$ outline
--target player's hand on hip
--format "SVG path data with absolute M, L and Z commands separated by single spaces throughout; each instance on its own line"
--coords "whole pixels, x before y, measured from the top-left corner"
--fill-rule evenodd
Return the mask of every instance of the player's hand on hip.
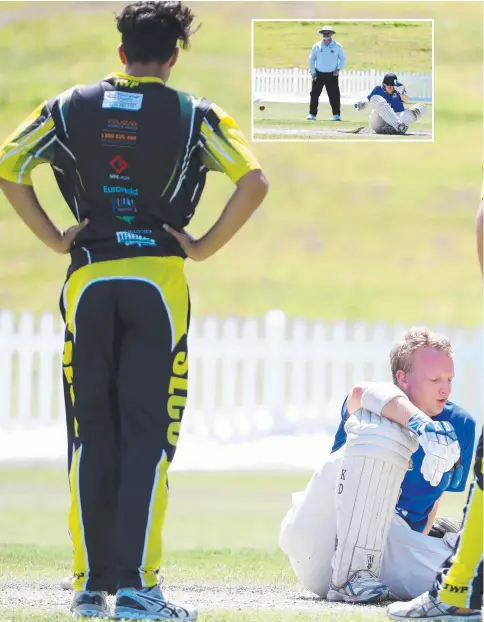
M 337 70 L 333 72 L 333 76 L 338 76 L 339 74 L 339 70 Z
M 407 425 L 409 430 L 417 435 L 421 446 L 425 454 L 421 467 L 421 472 L 425 480 L 433 486 L 438 486 L 444 478 L 453 483 L 453 478 L 458 478 L 460 469 L 457 464 L 460 460 L 460 447 L 455 430 L 449 422 L 435 421 L 420 411 L 409 418 Z
M 194 239 L 188 232 L 184 230 L 179 231 L 166 224 L 162 227 L 177 240 L 183 250 L 189 258 L 195 261 L 201 261 L 207 258 L 203 252 L 203 250 L 198 240 Z
M 63 254 L 69 253 L 73 243 L 78 235 L 88 224 L 88 219 L 84 219 L 84 220 L 77 224 L 68 228 L 67 230 L 63 231 L 59 231 L 59 238 L 54 247 L 52 247 L 54 251 Z

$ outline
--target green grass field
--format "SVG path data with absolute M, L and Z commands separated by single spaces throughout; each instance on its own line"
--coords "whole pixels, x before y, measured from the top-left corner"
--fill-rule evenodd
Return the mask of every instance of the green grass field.
M 432 22 L 399 22 L 385 21 L 363 22 L 336 21 L 328 20 L 336 32 L 333 38 L 343 45 L 347 59 L 345 70 L 358 70 L 373 69 L 391 71 L 426 73 L 432 73 Z M 259 68 L 308 68 L 308 58 L 313 44 L 322 38 L 317 32 L 327 20 L 324 16 L 320 21 L 255 21 L 253 34 L 254 40 L 254 67 Z
M 410 140 L 431 140 L 432 118 L 432 109 L 430 104 L 424 118 L 411 126 L 406 136 L 386 136 L 371 134 L 367 131 L 369 114 L 367 110 L 359 112 L 351 105 L 341 105 L 342 122 L 333 122 L 330 105 L 321 103 L 317 121 L 307 121 L 308 104 L 265 103 L 265 109 L 261 111 L 257 102 L 254 106 L 254 115 L 253 138 L 257 140 L 272 139 L 272 140 L 303 139 L 321 140 L 330 138 L 340 140 L 397 140 L 401 141 Z M 343 131 L 365 127 L 366 132 L 358 134 L 347 134 Z
M 355 319 L 390 322 L 475 325 L 480 319 L 480 285 L 474 247 L 473 223 L 482 180 L 482 4 L 474 2 L 412 3 L 412 17 L 435 18 L 436 80 L 435 143 L 407 144 L 329 144 L 323 148 L 315 142 L 286 144 L 254 143 L 255 151 L 271 183 L 270 194 L 260 210 L 230 245 L 206 263 L 186 263 L 195 315 L 260 314 L 271 308 L 282 308 L 293 316 Z M 10 61 L 4 65 L 0 82 L 0 136 L 6 136 L 38 103 L 75 83 L 91 82 L 119 68 L 116 53 L 118 38 L 112 20 L 112 4 L 92 3 L 98 11 L 72 3 L 42 3 L 42 10 L 22 2 L 22 20 L 8 19 L 1 28 L 0 51 Z M 251 18 L 333 18 L 407 18 L 409 10 L 406 2 L 374 3 L 204 3 L 194 5 L 203 25 L 193 42 L 191 52 L 182 55 L 171 82 L 174 86 L 208 96 L 233 115 L 249 137 L 251 130 Z M 44 248 L 27 231 L 4 200 L 0 198 L 1 272 L 0 308 L 43 310 L 55 310 L 68 261 Z M 195 235 L 202 234 L 220 213 L 233 188 L 228 181 L 213 173 L 190 230 Z M 33 177 L 42 203 L 60 226 L 73 223 L 47 167 L 40 167 Z
M 220 592 L 220 601 L 216 607 L 201 606 L 201 620 L 236 622 L 266 620 L 275 621 L 332 619 L 338 617 L 346 622 L 386 618 L 381 607 L 355 608 L 332 606 L 328 609 L 305 593 L 304 599 L 284 555 L 278 550 L 277 539 L 279 524 L 290 505 L 291 493 L 304 487 L 309 479 L 309 472 L 277 473 L 268 472 L 230 473 L 185 473 L 173 472 L 170 481 L 170 501 L 166 523 L 163 573 L 167 586 L 185 590 L 190 598 L 206 602 Z M 66 528 L 66 520 L 69 501 L 67 479 L 63 469 L 42 467 L 0 469 L 0 620 L 39 622 L 70 619 L 61 609 L 70 601 L 70 594 L 56 588 L 60 577 L 69 574 L 71 566 L 71 550 Z M 464 494 L 444 494 L 440 513 L 460 517 L 465 498 Z M 13 587 L 31 586 L 27 601 L 18 607 L 8 606 L 1 596 Z M 35 609 L 35 589 L 40 590 L 38 598 L 42 605 Z M 45 602 L 42 591 L 51 595 L 52 602 Z M 271 594 L 274 601 L 272 608 L 266 607 Z M 232 604 L 226 595 L 234 592 Z M 243 606 L 237 611 L 237 597 Z M 262 606 L 256 606 L 259 597 Z

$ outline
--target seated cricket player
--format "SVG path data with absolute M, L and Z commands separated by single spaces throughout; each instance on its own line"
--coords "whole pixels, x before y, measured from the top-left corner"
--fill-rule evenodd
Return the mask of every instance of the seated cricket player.
M 453 542 L 451 536 L 440 538 L 430 536 L 440 498 L 445 491 L 462 492 L 469 472 L 475 437 L 475 423 L 467 412 L 448 400 L 454 373 L 451 344 L 447 338 L 418 326 L 406 332 L 402 341 L 395 345 L 390 354 L 393 382 L 367 382 L 354 386 L 343 404 L 341 421 L 330 456 L 312 478 L 303 492 L 293 495 L 293 505 L 282 522 L 279 539 L 280 548 L 288 555 L 292 568 L 303 586 L 319 596 L 332 601 L 359 602 L 375 602 L 392 596 L 403 599 L 413 598 L 432 585 L 437 570 L 448 555 Z
M 459 620 L 482 620 L 481 611 L 483 604 L 483 563 L 484 559 L 483 542 L 483 473 L 482 469 L 483 451 L 483 433 L 481 429 L 474 465 L 474 478 L 469 491 L 467 503 L 464 510 L 464 519 L 455 547 L 439 569 L 431 589 L 423 593 L 409 602 L 393 602 L 388 609 L 388 616 L 393 620 L 440 620 L 440 622 L 451 622 Z M 484 236 L 484 198 L 477 212 L 476 225 L 476 239 L 481 275 L 484 276 L 483 240 Z M 482 196 L 484 197 L 484 186 Z
M 406 133 L 409 125 L 425 115 L 427 107 L 422 102 L 405 109 L 404 104 L 408 104 L 408 96 L 405 87 L 398 79 L 395 73 L 387 73 L 384 77 L 381 85 L 375 87 L 367 97 L 367 99 L 355 103 L 355 108 L 359 111 L 365 109 L 369 104 L 371 108 L 370 120 L 369 121 L 371 130 L 377 134 L 389 134 L 402 135 Z

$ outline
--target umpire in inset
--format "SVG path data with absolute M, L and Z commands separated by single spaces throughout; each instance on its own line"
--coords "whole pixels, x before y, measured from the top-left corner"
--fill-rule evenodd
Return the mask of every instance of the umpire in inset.
M 125 69 L 85 86 L 76 86 L 41 104 L 0 147 L 0 187 L 24 223 L 51 250 L 72 255 L 61 304 L 66 325 L 63 361 L 68 429 L 71 502 L 69 525 L 74 548 L 73 615 L 108 618 L 107 592 L 116 592 L 115 619 L 194 620 L 197 614 L 193 607 L 171 603 L 157 585 L 162 551 L 162 530 L 168 499 L 167 473 L 174 456 L 187 397 L 189 294 L 184 272 L 184 258 L 202 262 L 221 249 L 245 223 L 267 194 L 267 181 L 236 122 L 215 103 L 166 86 L 182 47 L 187 48 L 192 31 L 193 12 L 180 2 L 144 1 L 124 6 L 116 21 L 120 34 L 119 57 Z M 215 224 L 198 240 L 184 231 L 197 208 L 209 170 L 224 173 L 236 188 Z M 78 224 L 64 232 L 55 225 L 40 204 L 32 185 L 31 170 L 43 163 L 49 163 L 64 198 Z
M 326 25 L 318 31 L 322 36 L 322 40 L 313 46 L 309 58 L 309 69 L 312 76 L 312 89 L 310 95 L 310 105 L 309 114 L 307 120 L 316 120 L 318 110 L 319 98 L 325 85 L 332 110 L 334 121 L 340 121 L 341 117 L 339 79 L 339 73 L 344 67 L 346 60 L 344 49 L 340 43 L 332 39 L 332 35 L 336 33 L 331 26 Z

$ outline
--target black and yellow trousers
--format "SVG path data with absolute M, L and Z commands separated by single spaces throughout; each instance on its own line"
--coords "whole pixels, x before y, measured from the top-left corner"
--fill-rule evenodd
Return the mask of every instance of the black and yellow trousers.
M 436 578 L 431 594 L 443 603 L 460 608 L 468 608 L 480 610 L 483 603 L 483 475 L 482 470 L 483 448 L 483 437 L 482 432 L 475 457 L 474 476 L 470 489 L 464 513 L 464 519 L 454 552 L 444 563 Z
M 167 472 L 174 455 L 187 396 L 188 353 L 187 340 L 190 306 L 182 259 L 175 257 L 138 257 L 84 265 L 70 276 L 64 288 L 61 305 L 66 326 L 63 365 L 69 450 L 68 455 L 71 496 L 69 528 L 74 550 L 74 589 L 79 590 L 105 590 L 111 593 L 122 587 L 149 587 L 155 585 L 162 555 L 162 531 L 168 496 Z

